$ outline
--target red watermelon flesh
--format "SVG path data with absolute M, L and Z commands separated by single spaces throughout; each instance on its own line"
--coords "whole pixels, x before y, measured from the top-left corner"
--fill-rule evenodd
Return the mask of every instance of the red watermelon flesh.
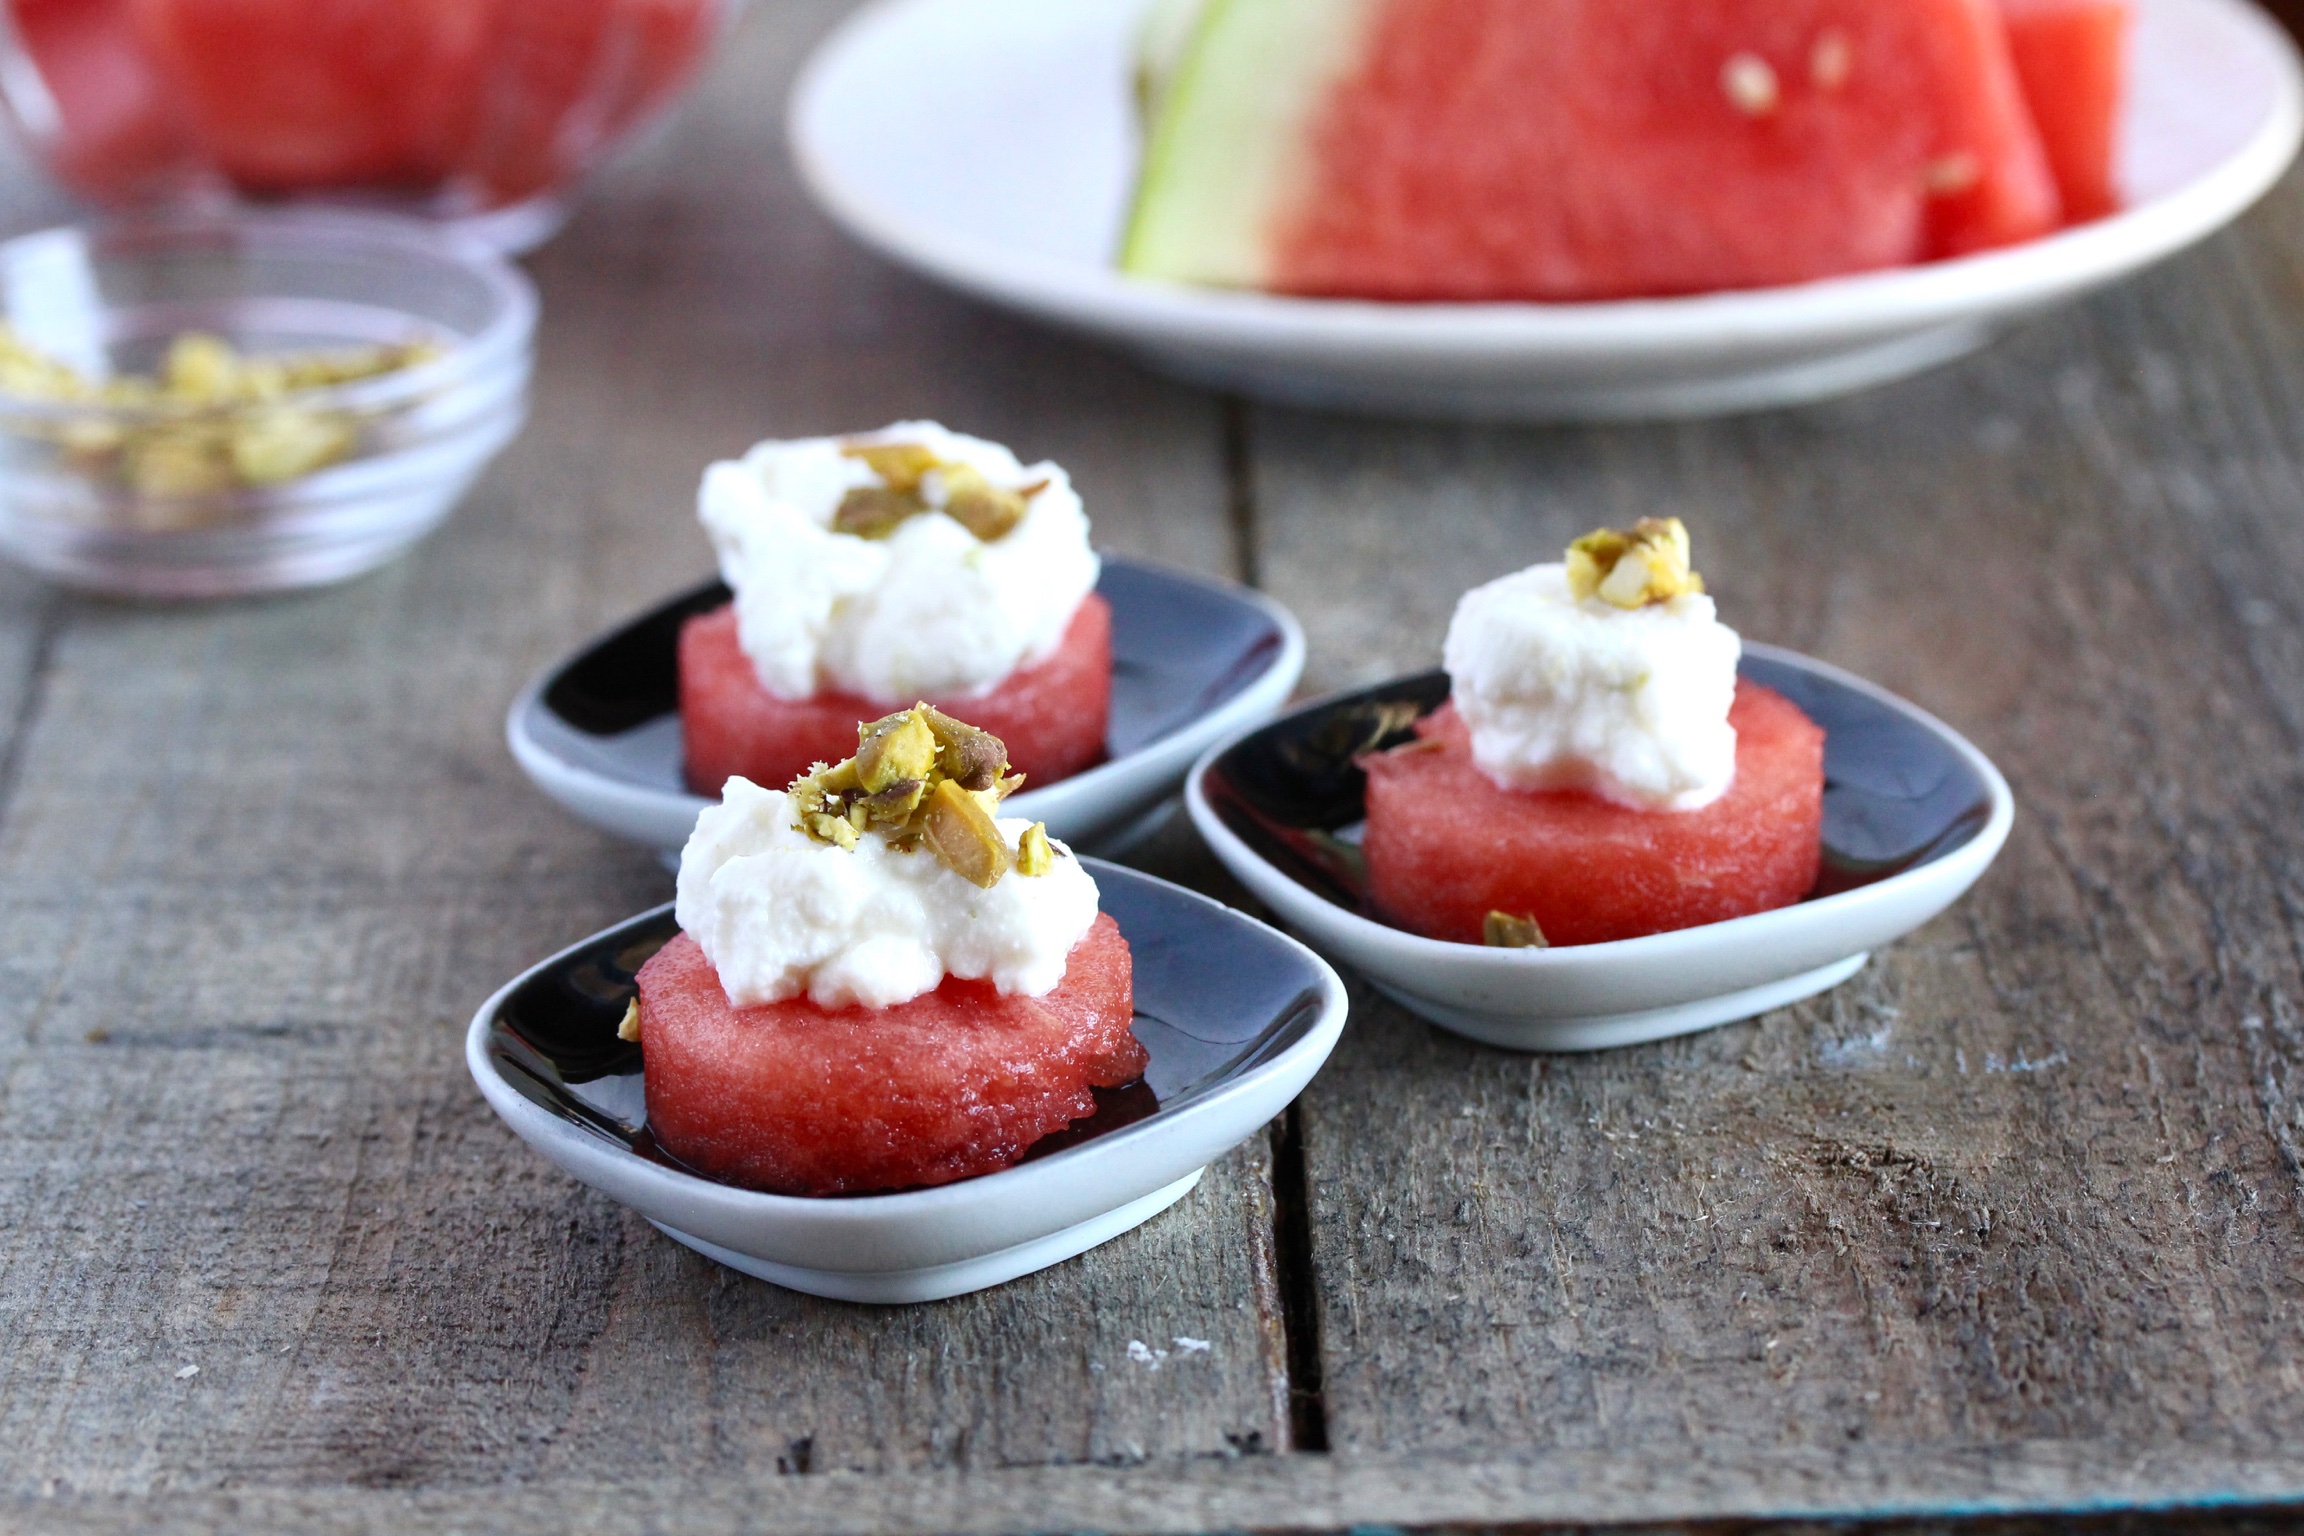
M 1003 997 L 987 982 L 948 978 L 933 992 L 886 1009 L 823 1010 L 804 998 L 744 1009 L 730 1006 L 714 968 L 691 938 L 680 934 L 645 965 L 637 977 L 649 1129 L 666 1150 L 699 1173 L 784 1195 L 833 1195 L 942 1184 L 1011 1166 L 1038 1140 L 1094 1113 L 1093 1087 L 1116 1087 L 1141 1076 L 1149 1057 L 1134 1035 L 1130 949 L 1111 916 L 1101 915 L 1070 955 L 1064 981 L 1042 998 Z
M 669 96 L 700 60 L 718 22 L 719 7 L 699 0 L 518 0 L 498 4 L 490 44 L 491 71 L 477 132 L 460 169 L 478 178 L 497 201 L 512 202 L 545 190 L 590 164 L 602 149 Z
M 199 145 L 222 173 L 250 191 L 284 191 L 303 187 L 432 182 L 447 174 L 470 131 L 482 79 L 492 6 L 468 0 L 133 0 L 135 20 L 147 51 L 179 89 Z
M 101 198 L 123 200 L 161 195 L 191 182 L 198 169 L 186 145 L 186 129 L 171 87 L 142 49 L 129 14 L 130 0 L 10 0 L 9 13 L 21 44 L 35 63 L 56 112 L 56 138 L 49 150 L 56 173 L 77 191 Z
M 2058 222 L 2056 193 L 2022 100 L 1993 0 L 1700 0 L 1684 5 L 1583 0 L 1387 0 L 1359 74 L 1334 93 L 1314 127 L 1315 180 L 1279 242 L 1274 287 L 1300 293 L 1415 299 L 1600 299 L 1782 284 L 1960 253 L 2041 235 Z M 1744 106 L 1730 88 L 1732 69 L 1743 69 Z
M 734 609 L 727 606 L 688 620 L 681 633 L 678 665 L 687 783 L 697 792 L 716 796 L 730 776 L 741 776 L 768 787 L 782 787 L 818 762 L 839 762 L 857 751 L 857 726 L 917 701 L 877 702 L 831 691 L 792 701 L 768 693 L 740 646 Z M 1043 661 L 1017 671 L 983 696 L 929 701 L 947 713 L 991 732 L 1005 742 L 1012 768 L 1027 775 L 1027 787 L 1047 785 L 1091 766 L 1103 757 L 1111 689 L 1111 614 L 1107 601 L 1092 592 L 1076 611 L 1056 651 Z
M 1729 716 L 1738 734 L 1736 776 L 1727 794 L 1709 806 L 1690 812 L 1642 811 L 1578 791 L 1527 792 L 1499 789 L 1472 762 L 1468 729 L 1450 704 L 1417 724 L 1422 742 L 1367 758 L 1365 855 L 1373 904 L 1404 926 L 1434 938 L 1477 945 L 1490 910 L 1534 919 L 1554 946 L 1597 943 L 1686 928 L 1794 904 L 1813 888 L 1820 870 L 1824 732 L 1780 694 L 1741 682 Z
M 2130 0 L 2000 0 L 2014 63 L 2060 190 L 2066 217 L 2075 222 L 2102 217 L 2120 207 L 2114 165 L 2119 114 L 2124 95 L 2128 49 L 2134 18 Z

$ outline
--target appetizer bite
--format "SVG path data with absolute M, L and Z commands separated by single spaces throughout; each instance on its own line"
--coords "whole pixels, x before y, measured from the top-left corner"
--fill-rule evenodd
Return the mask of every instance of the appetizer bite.
M 678 659 L 686 781 L 698 793 L 715 794 L 732 776 L 778 784 L 849 751 L 857 728 L 912 699 L 927 699 L 1002 739 L 1017 769 L 1044 786 L 1101 760 L 1111 698 L 1111 613 L 1094 589 L 1100 569 L 1080 499 L 1057 464 L 1023 465 L 1004 447 L 916 421 L 857 437 L 761 442 L 741 460 L 713 464 L 702 481 L 699 510 L 734 601 L 683 626 Z
M 1094 879 L 1041 825 L 994 814 L 1020 781 L 999 738 L 922 703 L 857 729 L 855 754 L 830 767 L 819 762 L 782 792 L 733 777 L 720 804 L 702 812 L 680 863 L 675 913 L 682 932 L 644 965 L 624 1033 L 642 1043 L 648 1126 L 665 1151 L 702 1174 L 773 1193 L 827 1195 L 932 1186 L 1009 1167 L 1041 1139 L 1095 1112 L 1093 1089 L 1123 1086 L 1142 1075 L 1149 1056 L 1134 1036 L 1130 948 L 1100 904 Z
M 1679 519 L 1645 519 L 1629 533 L 1601 530 L 1574 541 L 1564 563 L 1538 565 L 1472 590 L 1459 603 L 1444 646 L 1452 698 L 1416 725 L 1418 741 L 1367 757 L 1365 852 L 1371 897 L 1390 919 L 1436 939 L 1513 947 L 1598 943 L 1685 928 L 1790 905 L 1808 894 L 1820 873 L 1824 733 L 1783 696 L 1738 678 L 1739 637 L 1719 620 L 1690 561 L 1688 534 Z
M 1589 301 L 1778 285 L 1956 256 L 2028 240 L 2112 209 L 2112 144 L 2130 23 L 2130 0 L 1700 0 L 1620 6 L 1572 0 L 1159 0 L 1144 31 L 1138 80 L 1147 147 L 1120 266 L 1141 276 L 1305 295 L 1401 300 Z

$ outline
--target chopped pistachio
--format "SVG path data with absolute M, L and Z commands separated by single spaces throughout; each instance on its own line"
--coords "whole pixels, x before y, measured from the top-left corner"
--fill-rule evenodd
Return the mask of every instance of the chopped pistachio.
M 274 406 L 251 414 L 235 428 L 230 441 L 231 460 L 242 482 L 252 486 L 276 485 L 300 478 L 348 457 L 356 446 L 357 434 L 353 422 L 341 413 L 312 411 L 286 406 Z
M 202 430 L 197 422 L 159 426 L 129 443 L 124 454 L 124 472 L 129 485 L 142 495 L 173 498 L 205 495 L 229 489 L 234 482 L 228 442 L 217 433 Z
M 636 996 L 628 1002 L 627 1009 L 618 1027 L 618 1039 L 627 1042 L 638 1042 L 642 1038 L 640 1025 L 641 1017 Z
M 914 492 L 885 486 L 854 487 L 846 492 L 834 515 L 832 526 L 834 532 L 875 540 L 887 538 L 908 520 L 929 510 Z
M 239 353 L 221 338 L 203 333 L 189 332 L 178 335 L 171 344 L 162 367 L 162 385 L 171 397 L 204 404 L 235 399 L 244 395 Z
M 1531 917 L 1517 916 L 1498 910 L 1490 910 L 1483 921 L 1483 943 L 1490 947 L 1515 948 L 1549 948 L 1549 943 L 1536 920 Z
M 933 451 L 924 445 L 915 443 L 873 444 L 849 443 L 841 448 L 844 456 L 860 460 L 878 476 L 888 488 L 906 494 L 916 493 L 922 479 L 927 473 L 940 467 L 940 462 Z
M 1021 522 L 1026 512 L 1026 499 L 1022 494 L 993 486 L 985 476 L 971 465 L 942 465 L 940 475 L 944 491 L 944 512 L 987 544 L 1005 536 Z
M 923 444 L 848 444 L 840 449 L 845 456 L 863 461 L 883 483 L 849 489 L 836 510 L 832 530 L 869 539 L 887 538 L 911 518 L 940 509 L 985 543 L 1002 538 L 1024 518 L 1029 500 L 1048 485 L 1045 479 L 1014 491 L 996 486 L 974 465 L 940 459 Z M 932 473 L 937 479 L 934 488 L 925 484 Z
M 991 733 L 958 720 L 925 704 L 916 706 L 939 744 L 938 768 L 970 791 L 992 789 L 1009 767 L 1004 743 Z
M 936 765 L 940 746 L 927 721 L 917 709 L 859 726 L 859 747 L 854 760 L 861 785 L 868 794 L 878 794 L 905 780 L 924 781 Z
M 220 337 L 191 331 L 174 337 L 155 375 L 125 375 L 95 381 L 25 343 L 13 329 L 0 322 L 0 394 L 31 400 L 158 412 L 159 420 L 70 418 L 42 428 L 76 470 L 151 497 L 178 500 L 285 483 L 350 457 L 359 445 L 360 424 L 348 411 L 299 408 L 283 403 L 300 391 L 356 381 L 410 367 L 441 354 L 431 342 L 270 356 L 246 356 Z
M 939 781 L 927 800 L 923 825 L 924 840 L 946 867 L 982 888 L 993 887 L 1010 866 L 1008 849 L 995 821 L 978 796 L 969 792 L 951 779 Z
M 859 727 L 859 754 L 836 765 L 817 764 L 790 785 L 800 830 L 816 841 L 852 849 L 862 834 L 877 831 L 902 850 L 926 845 L 948 868 L 988 887 L 1010 866 L 1008 852 L 993 816 L 1000 801 L 1023 783 L 1022 775 L 1008 775 L 1005 746 L 998 738 L 923 704 Z
M 1663 519 L 1643 518 L 1628 532 L 1602 528 L 1574 540 L 1566 553 L 1567 573 L 1571 595 L 1579 600 L 1596 595 L 1614 607 L 1630 610 L 1705 590 L 1701 576 L 1692 569 L 1689 537 L 1683 521 L 1675 517 Z
M 1018 874 L 1030 877 L 1044 876 L 1053 868 L 1054 855 L 1044 824 L 1036 822 L 1023 833 L 1019 840 L 1015 864 Z

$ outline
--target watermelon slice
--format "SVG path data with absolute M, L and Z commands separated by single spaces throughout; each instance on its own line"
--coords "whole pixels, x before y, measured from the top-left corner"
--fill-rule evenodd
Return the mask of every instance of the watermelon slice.
M 223 174 L 252 192 L 363 184 L 424 184 L 447 174 L 469 133 L 478 102 L 492 7 L 469 0 L 131 0 L 135 23 L 147 52 L 179 90 L 200 148 Z
M 1820 869 L 1824 733 L 1787 699 L 1755 684 L 1740 683 L 1729 717 L 1738 734 L 1735 780 L 1724 797 L 1695 812 L 1647 811 L 1629 808 L 1581 791 L 1526 792 L 1500 789 L 1473 765 L 1468 731 L 1451 704 L 1418 722 L 1419 743 L 1368 758 L 1364 848 L 1372 902 L 1392 919 L 1429 937 L 1477 945 L 1490 911 L 1535 920 L 1551 945 L 1589 944 L 1676 930 L 1791 905 L 1813 888 Z
M 1453 0 L 1205 0 L 1181 48 L 1173 13 L 1156 11 L 1139 86 L 1152 108 L 1146 159 L 1120 264 L 1135 275 L 1308 294 L 1416 300 L 1588 300 L 1781 284 L 1979 250 L 2047 233 L 2061 217 L 2056 189 L 2021 93 L 1995 0 Z
M 2012 58 L 2060 191 L 2067 219 L 2076 222 L 2102 217 L 2120 207 L 2114 168 L 2117 130 L 2134 18 L 2130 0 L 1998 0 L 2005 16 Z
M 739 775 L 770 787 L 781 787 L 819 762 L 839 762 L 856 752 L 858 723 L 875 720 L 914 700 L 877 702 L 831 691 L 792 701 L 769 694 L 740 646 L 732 604 L 688 620 L 681 633 L 678 666 L 687 783 L 699 793 L 716 796 L 729 777 Z M 983 696 L 929 701 L 943 710 L 1002 738 L 1012 766 L 1037 788 L 1078 772 L 1103 758 L 1111 689 L 1111 610 L 1105 599 L 1091 592 L 1076 611 L 1054 653 L 1039 663 L 1020 669 Z
M 948 978 L 934 991 L 886 1009 L 824 1010 L 805 998 L 740 1009 L 729 1004 L 716 971 L 697 944 L 683 933 L 648 961 L 637 976 L 649 1130 L 668 1152 L 701 1173 L 777 1194 L 830 1195 L 941 1184 L 1011 1166 L 1037 1141 L 1095 1113 L 1093 1087 L 1115 1087 L 1141 1077 L 1149 1057 L 1132 1033 L 1132 965 L 1127 943 L 1111 916 L 1102 914 L 1069 956 L 1064 980 L 1044 997 L 1003 997 L 987 982 Z

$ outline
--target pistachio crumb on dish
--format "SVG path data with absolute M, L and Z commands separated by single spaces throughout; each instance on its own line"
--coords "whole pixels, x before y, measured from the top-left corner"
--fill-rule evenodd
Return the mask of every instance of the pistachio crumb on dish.
M 1570 594 L 1579 601 L 1594 596 L 1617 608 L 1631 610 L 1706 590 L 1701 576 L 1692 569 L 1690 538 L 1681 518 L 1641 518 L 1629 532 L 1601 528 L 1572 541 L 1565 557 Z
M 1513 915 L 1500 910 L 1489 910 L 1483 922 L 1483 942 L 1487 947 L 1510 948 L 1549 948 L 1549 942 L 1537 921 L 1531 917 Z

